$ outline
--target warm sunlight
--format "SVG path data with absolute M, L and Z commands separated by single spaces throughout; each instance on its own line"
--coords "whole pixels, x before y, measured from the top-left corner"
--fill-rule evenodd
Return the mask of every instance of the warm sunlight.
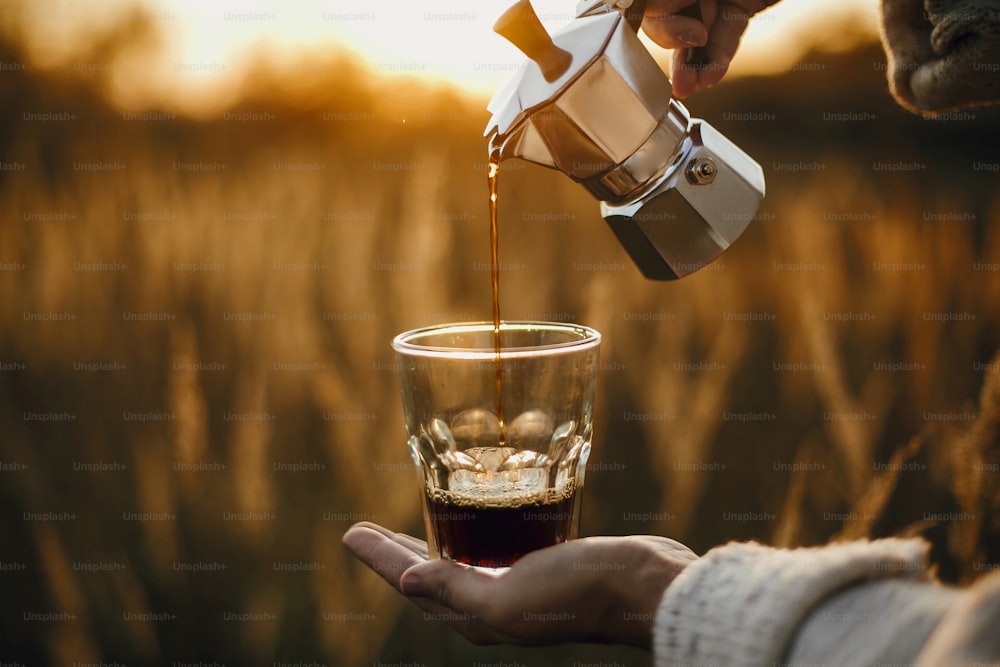
M 130 53 L 130 63 L 116 65 L 109 74 L 118 102 L 133 107 L 149 105 L 151 99 L 161 106 L 223 105 L 237 94 L 239 77 L 254 63 L 264 61 L 293 76 L 306 55 L 324 51 L 331 46 L 345 46 L 358 54 L 376 76 L 400 75 L 442 79 L 476 95 L 488 95 L 523 59 L 516 49 L 491 31 L 491 25 L 508 3 L 495 0 L 469 0 L 460 4 L 450 0 L 388 0 L 377 3 L 253 0 L 140 0 L 151 12 L 155 29 L 163 34 L 158 45 L 151 45 L 143 60 Z M 793 67 L 807 48 L 849 46 L 874 36 L 876 0 L 845 0 L 823 3 L 806 0 L 784 0 L 753 19 L 732 69 L 733 74 L 786 70 Z M 28 11 L 28 33 L 33 33 L 38 63 L 75 62 L 72 53 L 73 35 L 89 34 L 93 27 L 117 15 L 116 9 L 129 6 L 127 0 L 118 0 L 96 15 L 80 13 L 73 3 L 53 4 L 47 12 Z M 541 21 L 552 31 L 573 18 L 576 4 L 573 0 L 533 0 Z M 827 34 L 831 28 L 843 34 Z
M 493 33 L 490 27 L 506 5 L 495 0 L 470 0 L 459 4 L 451 0 L 389 0 L 378 3 L 319 3 L 303 0 L 276 3 L 265 0 L 229 0 L 209 3 L 198 0 L 146 0 L 163 10 L 173 13 L 184 30 L 183 56 L 194 61 L 215 62 L 252 50 L 255 41 L 265 37 L 284 45 L 313 47 L 333 43 L 346 45 L 362 54 L 376 73 L 442 77 L 478 94 L 491 92 L 503 77 L 521 62 L 521 55 L 503 39 Z M 875 24 L 876 0 L 845 0 L 823 4 L 804 0 L 784 0 L 753 20 L 733 69 L 738 72 L 769 71 L 791 67 L 803 48 L 816 44 L 827 47 L 871 37 Z M 533 4 L 543 23 L 552 31 L 573 18 L 576 3 L 571 0 L 534 0 Z M 852 19 L 856 26 L 869 26 L 867 34 L 839 35 L 822 34 L 822 28 L 847 26 Z
M 1000 105 L 1000 23 L 987 14 L 1000 0 L 782 0 L 753 19 L 724 83 L 684 98 L 685 115 L 631 34 L 603 51 L 619 58 L 566 76 L 558 97 L 531 81 L 493 118 L 486 101 L 525 60 L 491 28 L 514 0 L 0 0 L 0 665 L 360 667 L 651 667 L 655 665 L 942 665 L 999 664 L 1000 604 Z M 585 46 L 602 46 L 574 16 L 578 0 L 530 0 L 551 32 L 574 23 Z M 626 90 L 618 76 L 638 50 L 642 65 Z M 450 334 L 397 336 L 448 322 L 462 324 Z M 887 11 L 885 45 L 876 36 L 880 8 Z M 677 53 L 649 47 L 663 69 Z M 698 0 L 733 7 L 767 0 Z

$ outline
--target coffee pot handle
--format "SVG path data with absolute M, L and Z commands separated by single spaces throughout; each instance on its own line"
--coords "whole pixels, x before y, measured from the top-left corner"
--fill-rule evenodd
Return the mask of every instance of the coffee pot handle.
M 550 83 L 554 82 L 568 70 L 572 62 L 571 54 L 555 45 L 528 0 L 519 0 L 498 18 L 493 27 L 494 32 L 504 37 L 538 65 L 546 81 Z

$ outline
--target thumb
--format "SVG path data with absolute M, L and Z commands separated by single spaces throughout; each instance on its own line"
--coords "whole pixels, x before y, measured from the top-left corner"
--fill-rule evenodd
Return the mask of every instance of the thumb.
M 406 596 L 427 598 L 456 611 L 469 611 L 474 610 L 489 597 L 489 591 L 499 575 L 465 565 L 446 559 L 434 559 L 417 564 L 404 571 L 400 579 L 400 589 Z

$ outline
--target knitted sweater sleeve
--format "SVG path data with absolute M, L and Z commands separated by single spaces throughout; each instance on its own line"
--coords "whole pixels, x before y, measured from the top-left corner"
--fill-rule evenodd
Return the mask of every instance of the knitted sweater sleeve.
M 757 666 L 783 664 L 796 633 L 813 611 L 831 598 L 858 583 L 890 578 L 909 582 L 926 577 L 928 544 L 918 539 L 892 539 L 842 543 L 823 547 L 789 550 L 772 548 L 754 543 L 732 543 L 709 551 L 704 557 L 688 566 L 668 587 L 657 610 L 653 638 L 656 667 Z M 926 631 L 930 632 L 941 613 L 934 613 Z

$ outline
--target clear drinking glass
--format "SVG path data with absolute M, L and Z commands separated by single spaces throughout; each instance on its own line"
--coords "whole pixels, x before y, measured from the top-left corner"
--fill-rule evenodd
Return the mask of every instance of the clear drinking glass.
M 493 322 L 440 325 L 402 333 L 393 340 L 398 365 L 409 450 L 420 474 L 426 534 L 431 556 L 486 567 L 507 567 L 526 553 L 576 537 L 586 465 L 590 453 L 600 334 L 591 328 L 574 324 L 543 322 L 502 322 L 497 350 Z

